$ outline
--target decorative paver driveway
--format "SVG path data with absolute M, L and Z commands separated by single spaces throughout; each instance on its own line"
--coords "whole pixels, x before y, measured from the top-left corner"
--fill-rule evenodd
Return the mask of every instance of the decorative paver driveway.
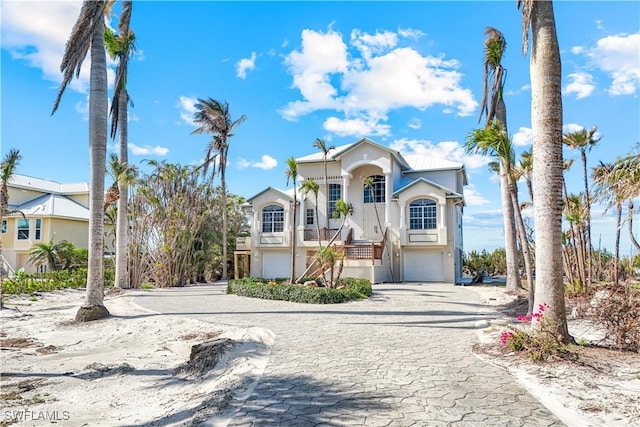
M 311 305 L 254 299 L 225 294 L 225 285 L 211 285 L 155 291 L 135 300 L 140 305 L 158 312 L 184 315 L 215 323 L 268 328 L 276 335 L 265 371 L 253 391 L 230 422 L 230 426 L 306 426 L 327 425 L 398 426 L 559 426 L 564 424 L 504 371 L 480 360 L 471 351 L 472 345 L 478 341 L 475 324 L 481 317 L 479 298 L 472 290 L 445 284 L 404 284 L 374 284 L 374 296 L 368 300 L 336 305 Z

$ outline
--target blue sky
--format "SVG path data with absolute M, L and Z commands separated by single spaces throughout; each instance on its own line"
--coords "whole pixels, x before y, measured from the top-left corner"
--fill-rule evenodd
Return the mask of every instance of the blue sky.
M 128 89 L 134 103 L 129 122 L 130 161 L 137 164 L 148 158 L 189 165 L 201 163 L 208 138 L 204 135 L 191 136 L 193 104 L 198 97 L 229 101 L 233 118 L 248 115 L 229 144 L 228 190 L 248 198 L 269 185 L 286 189 L 285 159 L 313 153 L 312 142 L 319 137 L 336 146 L 366 137 L 404 153 L 420 152 L 464 163 L 471 183 L 465 190 L 465 250 L 503 247 L 502 222 L 497 181 L 487 169 L 489 159 L 465 155 L 462 147 L 468 133 L 477 126 L 482 91 L 484 27 L 491 26 L 503 32 L 508 44 L 503 64 L 507 70 L 506 97 L 509 130 L 520 154 L 530 143 L 529 59 L 521 54 L 521 16 L 513 1 L 485 2 L 338 2 L 216 2 L 134 1 L 131 27 L 136 33 L 138 51 L 131 62 Z M 64 46 L 80 9 L 81 1 L 1 1 L 1 152 L 17 147 L 24 156 L 17 173 L 64 182 L 89 181 L 87 103 L 89 61 L 64 96 L 56 115 L 50 114 L 61 77 L 58 69 Z M 628 153 L 640 139 L 640 2 L 578 2 L 558 1 L 554 3 L 562 60 L 564 123 L 567 130 L 597 125 L 602 141 L 589 155 L 589 167 Z M 594 244 L 601 237 L 603 246 L 612 249 L 616 222 L 597 205 L 593 212 Z M 579 161 L 567 176 L 569 191 L 578 192 L 582 187 Z M 625 227 L 621 248 L 629 254 L 630 246 Z M 566 158 L 580 159 L 577 153 L 565 151 Z M 109 151 L 115 152 L 116 141 L 109 141 Z M 521 199 L 529 199 L 523 185 Z M 115 17 L 109 25 L 118 27 Z

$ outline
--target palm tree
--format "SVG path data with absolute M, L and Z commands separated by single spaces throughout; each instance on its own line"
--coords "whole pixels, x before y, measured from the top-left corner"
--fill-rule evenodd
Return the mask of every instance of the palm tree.
M 596 199 L 607 202 L 607 210 L 615 205 L 616 211 L 616 228 L 614 254 L 614 282 L 617 286 L 619 277 L 619 249 L 621 225 L 622 202 L 626 199 L 626 195 L 624 187 L 620 185 L 616 168 L 616 164 L 608 164 L 600 162 L 599 166 L 592 168 L 592 178 L 596 187 L 595 190 Z
M 318 244 L 320 249 L 322 247 L 321 240 L 320 228 L 319 223 L 318 200 L 319 186 L 316 181 L 312 180 L 305 180 L 301 186 L 301 190 L 305 196 L 310 192 L 314 193 L 315 203 L 315 207 L 314 211 L 316 227 Z
M 334 146 L 328 146 L 321 138 L 316 138 L 312 146 L 321 150 L 323 154 L 324 177 L 325 193 L 325 204 L 326 226 L 327 234 L 330 226 L 329 221 L 329 189 L 327 167 L 327 158 L 329 151 L 335 148 Z
M 484 64 L 483 95 L 479 120 L 486 114 L 485 128 L 489 126 L 496 119 L 502 123 L 506 132 L 507 126 L 506 107 L 503 96 L 504 84 L 506 77 L 506 72 L 501 63 L 506 47 L 506 42 L 501 32 L 492 27 L 486 27 L 485 32 L 486 38 L 484 44 Z M 514 210 L 508 188 L 508 182 L 507 169 L 503 159 L 499 157 L 499 174 L 504 228 L 507 271 L 506 291 L 514 292 L 522 288 L 518 268 L 518 259 L 516 229 Z
M 0 179 L 1 183 L 0 192 L 0 223 L 1 225 L 5 216 L 11 213 L 8 207 L 9 200 L 8 183 L 12 178 L 21 159 L 21 156 L 18 149 L 11 148 L 0 164 Z M 2 274 L 4 261 L 1 256 L 2 254 L 2 243 L 0 238 L 0 308 L 2 308 Z
M 227 252 L 228 222 L 226 183 L 226 168 L 228 157 L 228 140 L 235 135 L 231 132 L 246 120 L 247 116 L 243 115 L 233 122 L 231 118 L 228 102 L 221 102 L 210 97 L 208 100 L 198 99 L 198 103 L 194 105 L 197 111 L 194 115 L 194 123 L 200 126 L 191 133 L 198 134 L 207 133 L 213 136 L 207 148 L 203 165 L 203 175 L 206 175 L 209 166 L 213 161 L 214 165 L 212 174 L 216 172 L 216 158 L 217 160 L 217 169 L 221 178 L 222 200 L 223 237 L 222 276 L 222 280 L 228 280 Z
M 33 245 L 29 253 L 28 261 L 34 265 L 46 264 L 48 271 L 53 271 L 57 270 L 57 264 L 64 264 L 68 267 L 74 257 L 74 249 L 73 244 L 65 240 L 55 243 L 51 240 L 47 243 L 37 243 Z
M 52 115 L 57 110 L 63 93 L 74 75 L 78 78 L 86 54 L 91 51 L 90 91 L 89 100 L 89 134 L 91 186 L 90 190 L 89 223 L 89 255 L 86 298 L 76 315 L 76 321 L 88 321 L 107 317 L 109 313 L 104 304 L 103 248 L 104 244 L 103 198 L 105 173 L 108 107 L 107 88 L 106 57 L 104 41 L 105 26 L 104 17 L 108 1 L 92 0 L 84 0 L 79 16 L 73 28 L 69 39 L 66 44 L 61 66 L 63 77 L 54 105 Z
M 290 157 L 286 162 L 288 167 L 285 173 L 287 177 L 287 185 L 288 185 L 290 178 L 293 184 L 293 208 L 292 219 L 291 242 L 291 277 L 290 282 L 295 283 L 296 252 L 297 234 L 296 224 L 297 214 L 297 189 L 298 167 L 297 163 L 294 157 Z
M 372 201 L 377 222 L 379 229 L 383 235 L 383 244 L 386 250 L 389 265 L 390 279 L 393 283 L 394 279 L 393 270 L 391 256 L 390 251 L 387 247 L 387 234 L 385 229 L 383 229 L 378 210 L 376 202 L 376 197 L 374 193 L 374 182 L 372 177 L 366 177 L 364 180 L 364 186 L 369 192 Z
M 521 153 L 520 158 L 519 164 L 519 168 L 526 182 L 528 192 L 530 199 L 530 203 L 533 204 L 533 189 L 532 180 L 533 162 L 532 153 L 530 149 Z
M 105 43 L 110 57 L 118 62 L 113 96 L 111 106 L 111 138 L 115 138 L 117 130 L 119 130 L 119 162 L 126 170 L 128 163 L 128 104 L 130 100 L 127 90 L 128 66 L 130 57 L 135 51 L 135 35 L 129 28 L 132 9 L 132 0 L 123 0 L 122 9 L 119 20 L 117 37 L 109 28 L 105 33 Z M 116 250 L 115 257 L 115 287 L 129 288 L 128 264 L 127 257 L 128 235 L 128 192 L 131 181 L 116 179 L 119 196 L 117 202 Z
M 593 267 L 592 269 L 593 250 L 591 240 L 591 227 L 590 220 L 591 204 L 588 179 L 587 162 L 587 153 L 600 141 L 601 137 L 595 137 L 597 126 L 593 126 L 590 130 L 582 129 L 563 135 L 563 143 L 572 149 L 579 149 L 583 168 L 583 176 L 585 193 L 585 216 L 584 220 L 585 240 L 584 244 L 588 255 L 587 261 L 589 265 L 587 272 L 586 285 L 590 286 L 592 281 Z
M 474 130 L 468 137 L 466 143 L 466 148 L 468 152 L 479 153 L 486 155 L 490 154 L 497 157 L 501 163 L 507 177 L 507 187 L 511 205 L 514 209 L 514 217 L 517 228 L 517 234 L 519 237 L 525 265 L 529 296 L 529 313 L 533 312 L 534 302 L 534 284 L 529 245 L 523 220 L 518 195 L 517 181 L 520 176 L 518 170 L 515 166 L 515 157 L 511 141 L 507 135 L 503 124 L 498 120 L 494 120 L 483 129 Z M 501 170 L 499 161 L 498 170 Z
M 517 0 L 517 6 L 522 12 L 523 55 L 527 53 L 529 27 L 532 34 L 532 44 L 530 60 L 530 68 L 532 99 L 533 164 L 534 196 L 534 219 L 536 238 L 536 284 L 535 295 L 536 305 L 543 303 L 549 304 L 544 317 L 546 325 L 561 342 L 572 342 L 573 338 L 569 335 L 565 309 L 562 255 L 562 188 L 563 176 L 562 147 L 562 120 L 561 63 L 552 1 Z M 539 330 L 543 325 L 534 319 L 533 326 Z

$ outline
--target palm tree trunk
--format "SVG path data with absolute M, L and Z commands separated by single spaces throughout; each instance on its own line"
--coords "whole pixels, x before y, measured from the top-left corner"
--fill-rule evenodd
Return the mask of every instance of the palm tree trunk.
M 226 184 L 225 173 L 227 157 L 226 156 L 226 149 L 224 149 L 224 153 L 221 157 L 220 161 L 221 175 L 221 186 L 222 194 L 221 199 L 222 203 L 223 237 L 222 247 L 223 251 L 222 268 L 222 280 L 228 280 L 228 272 L 227 261 L 228 257 L 227 250 L 228 228 L 227 196 L 226 191 Z
M 518 266 L 518 259 L 517 240 L 514 213 L 514 209 L 509 191 L 508 177 L 504 160 L 500 158 L 499 161 L 500 186 L 505 238 L 505 247 L 507 275 L 506 292 L 516 292 L 522 288 Z
M 296 226 L 297 212 L 297 207 L 296 184 L 294 180 L 294 192 L 293 213 L 292 222 L 291 243 L 292 247 L 291 252 L 291 270 L 290 283 L 295 284 L 296 254 L 297 232 Z
M 629 199 L 628 204 L 628 230 L 630 239 L 633 245 L 635 246 L 636 250 L 640 252 L 640 245 L 638 241 L 636 239 L 634 234 L 633 233 L 633 222 L 634 208 L 633 199 Z
M 115 286 L 121 288 L 130 288 L 128 270 L 128 234 L 129 230 L 128 223 L 128 191 L 129 183 L 122 179 L 118 179 L 119 192 L 120 196 L 117 203 L 115 271 Z M 119 160 L 121 164 L 128 165 L 128 132 L 127 91 L 123 88 L 119 96 L 119 107 L 118 114 L 121 116 L 118 118 L 119 126 Z
M 526 237 L 526 232 L 518 199 L 517 188 L 516 184 L 509 185 L 512 205 L 515 209 L 515 215 L 517 230 L 520 240 L 524 261 L 527 280 L 528 298 L 528 313 L 531 314 L 534 308 L 534 282 L 533 273 L 529 248 L 529 244 Z
M 584 147 L 581 150 L 581 154 L 583 170 L 585 193 L 585 218 L 584 222 L 585 234 L 585 239 L 586 253 L 588 257 L 586 264 L 588 265 L 587 276 L 586 281 L 587 279 L 585 290 L 591 287 L 593 275 L 593 250 L 591 242 L 591 231 L 590 214 L 591 206 L 589 188 L 588 182 L 587 161 L 586 153 Z
M 573 342 L 568 330 L 565 309 L 562 256 L 562 184 L 563 180 L 562 131 L 561 65 L 552 1 L 536 1 L 532 3 L 531 16 L 532 48 L 530 63 L 532 98 L 533 161 L 534 197 L 534 219 L 536 235 L 536 282 L 535 295 L 536 305 L 545 303 L 549 305 L 544 317 L 546 324 L 562 342 Z M 542 325 L 534 320 L 534 327 L 539 329 Z
M 621 219 L 622 209 L 621 204 L 619 201 L 616 205 L 617 214 L 616 219 L 616 229 L 615 242 L 614 265 L 614 284 L 618 286 L 619 278 L 619 266 L 620 252 L 619 248 L 620 244 L 621 224 Z
M 106 54 L 104 46 L 104 18 L 100 16 L 101 21 L 92 36 L 91 49 L 90 93 L 89 100 L 89 140 L 91 181 L 90 185 L 89 228 L 89 256 L 86 294 L 84 304 L 78 311 L 76 315 L 76 321 L 89 321 L 106 317 L 110 314 L 104 305 L 104 273 L 103 269 L 104 253 L 104 218 L 103 205 L 106 151 L 108 106 L 107 95 Z

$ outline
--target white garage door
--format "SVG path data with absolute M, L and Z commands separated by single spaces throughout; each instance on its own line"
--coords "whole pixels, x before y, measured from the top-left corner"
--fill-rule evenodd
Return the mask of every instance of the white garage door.
M 290 277 L 291 265 L 290 266 L 291 260 L 289 252 L 263 252 L 262 273 L 262 277 L 267 279 L 280 278 L 285 278 Z
M 444 258 L 442 252 L 405 251 L 404 256 L 404 280 L 416 282 L 444 282 L 444 267 L 443 262 Z

